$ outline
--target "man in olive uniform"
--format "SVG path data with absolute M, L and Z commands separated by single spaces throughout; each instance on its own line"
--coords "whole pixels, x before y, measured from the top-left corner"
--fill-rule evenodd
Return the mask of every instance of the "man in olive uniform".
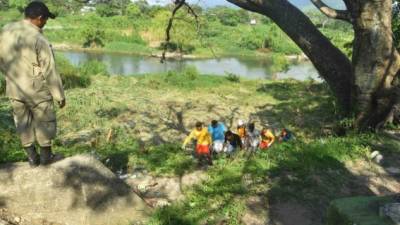
M 55 18 L 44 3 L 35 1 L 30 3 L 25 9 L 25 19 L 21 21 L 9 24 L 4 27 L 0 34 L 0 69 L 5 74 L 6 82 L 6 93 L 11 102 L 15 124 L 23 146 L 28 156 L 29 162 L 31 166 L 46 165 L 55 160 L 55 156 L 51 150 L 51 143 L 56 134 L 56 117 L 53 104 L 53 100 L 57 102 L 60 108 L 65 107 L 65 97 L 61 79 L 56 70 L 53 52 L 49 43 L 42 33 L 42 29 L 49 18 Z M 40 146 L 40 157 L 35 148 L 35 142 Z

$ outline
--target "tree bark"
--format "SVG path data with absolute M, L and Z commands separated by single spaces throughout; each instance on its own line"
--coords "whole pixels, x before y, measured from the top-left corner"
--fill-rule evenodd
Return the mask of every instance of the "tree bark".
M 357 109 L 356 126 L 361 129 L 377 128 L 388 120 L 393 113 L 394 107 L 399 101 L 399 87 L 395 79 L 400 67 L 400 57 L 393 43 L 392 30 L 392 0 L 384 0 L 380 1 L 372 0 L 355 0 L 351 9 L 354 17 L 354 21 L 353 25 L 355 34 L 353 49 L 353 63 L 355 79 Z
M 355 98 L 353 68 L 349 59 L 320 32 L 306 15 L 286 0 L 226 0 L 242 8 L 265 15 L 270 18 L 297 44 L 308 57 L 315 67 L 321 76 L 327 83 L 337 98 L 339 103 L 345 113 L 350 113 L 353 109 Z

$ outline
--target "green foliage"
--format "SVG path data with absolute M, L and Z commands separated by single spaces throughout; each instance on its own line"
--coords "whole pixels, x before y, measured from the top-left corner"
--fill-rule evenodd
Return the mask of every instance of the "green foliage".
M 196 67 L 194 66 L 186 66 L 182 72 L 182 74 L 188 78 L 190 80 L 194 80 L 198 79 L 199 75 L 199 73 Z
M 239 47 L 244 48 L 250 50 L 256 50 L 263 47 L 263 41 L 262 37 L 252 34 L 250 35 L 243 35 L 239 40 L 239 44 L 238 42 Z
M 353 44 L 353 40 L 354 38 L 352 33 L 351 32 L 345 33 L 347 32 L 337 32 L 337 30 L 329 29 L 325 28 L 321 29 L 323 28 L 320 29 L 327 38 L 336 46 L 340 49 L 349 57 L 351 57 L 352 53 Z
M 55 13 L 58 17 L 58 20 L 59 16 L 63 16 L 80 13 L 80 9 L 84 6 L 87 5 L 83 2 L 85 1 L 73 0 L 43 0 L 43 1 L 49 8 L 51 12 Z
M 132 3 L 128 5 L 126 9 L 125 14 L 126 15 L 130 18 L 136 18 L 141 16 L 142 14 L 142 12 L 139 5 L 137 4 Z
M 229 7 L 223 6 L 219 6 L 208 10 L 208 11 L 206 15 L 212 20 L 217 20 L 222 24 L 226 26 L 236 26 L 240 23 L 249 23 L 250 21 L 249 13 L 246 11 L 241 9 L 239 10 L 233 9 Z
M 112 51 L 119 52 L 127 52 L 140 53 L 151 53 L 151 49 L 145 45 L 138 44 L 134 43 L 120 42 L 110 42 L 105 45 L 105 49 Z
M 103 28 L 102 27 L 102 21 L 98 18 L 92 15 L 89 19 L 91 21 L 81 28 L 81 34 L 83 38 L 83 46 L 86 47 L 100 47 L 104 46 L 105 37 L 105 33 Z
M 14 8 L 21 12 L 25 11 L 24 10 L 24 9 L 29 2 L 29 0 L 8 0 L 8 3 L 11 8 Z
M 194 66 L 189 66 L 184 68 L 181 72 L 171 71 L 165 74 L 158 76 L 151 76 L 142 78 L 143 85 L 148 85 L 153 88 L 157 89 L 163 86 L 171 86 L 175 88 L 180 88 L 186 90 L 191 90 L 195 91 L 197 89 L 203 89 L 207 88 L 216 87 L 226 81 L 224 77 L 211 76 L 203 75 L 199 75 L 197 70 Z
M 173 175 L 182 176 L 186 172 L 194 170 L 195 166 L 195 162 L 190 155 L 182 151 L 179 144 L 167 144 L 163 145 L 151 147 L 146 153 L 135 153 L 135 156 L 133 157 L 133 161 L 136 165 L 140 165 L 151 171 L 155 174 L 160 176 Z
M 291 54 L 297 54 L 301 53 L 301 51 L 295 43 L 289 39 L 285 33 L 278 27 L 274 24 L 272 24 L 267 27 L 267 29 L 264 41 L 264 47 L 270 49 L 274 52 L 276 53 Z
M 107 66 L 101 62 L 93 60 L 86 62 L 79 66 L 79 71 L 81 76 L 88 77 L 97 75 L 108 76 L 109 76 L 109 74 L 107 70 Z
M 280 72 L 288 70 L 290 64 L 288 60 L 285 55 L 281 54 L 272 54 L 269 59 L 270 61 L 270 65 L 271 65 L 268 69 L 270 73 L 273 73 Z
M 343 189 L 352 188 L 357 189 L 365 186 L 358 183 L 359 177 L 346 168 L 347 162 L 366 158 L 378 142 L 388 148 L 383 152 L 397 154 L 400 148 L 397 140 L 387 146 L 388 141 L 375 134 L 350 134 L 345 137 L 321 134 L 320 129 L 323 125 L 333 121 L 335 117 L 330 97 L 324 85 L 312 82 L 282 81 L 253 81 L 243 80 L 240 85 L 229 82 L 223 77 L 189 75 L 195 73 L 190 68 L 180 74 L 134 77 L 98 77 L 92 80 L 92 85 L 86 88 L 68 90 L 68 107 L 58 112 L 61 135 L 55 141 L 54 150 L 69 156 L 81 153 L 89 153 L 97 157 L 113 171 L 131 172 L 135 168 L 142 168 L 157 176 L 180 176 L 195 169 L 195 161 L 189 153 L 180 150 L 178 143 L 168 143 L 157 145 L 143 143 L 137 140 L 137 132 L 142 131 L 156 133 L 165 131 L 163 125 L 153 124 L 151 118 L 158 108 L 151 111 L 136 111 L 136 106 L 155 107 L 153 102 L 148 100 L 157 92 L 165 96 L 164 102 L 194 90 L 190 98 L 196 94 L 195 107 L 187 105 L 184 117 L 190 119 L 198 116 L 192 112 L 211 103 L 201 103 L 204 97 L 214 93 L 219 96 L 229 93 L 235 97 L 240 96 L 242 102 L 258 106 L 256 113 L 263 117 L 268 117 L 291 129 L 297 138 L 285 143 L 276 143 L 267 151 L 260 151 L 250 155 L 242 151 L 229 158 L 220 156 L 214 160 L 214 165 L 204 171 L 206 180 L 193 187 L 183 189 L 184 199 L 169 206 L 157 209 L 148 223 L 153 225 L 176 224 L 220 224 L 222 220 L 229 224 L 241 224 L 248 197 L 259 196 L 268 203 L 294 201 L 306 206 L 315 206 L 323 212 L 332 200 L 349 194 Z M 26 160 L 15 132 L 11 109 L 6 98 L 0 98 L 0 163 Z M 87 142 L 79 139 L 68 143 L 68 138 L 83 130 L 93 131 L 93 138 Z M 145 118 L 145 125 L 135 124 L 131 127 L 125 125 L 133 114 L 139 117 L 135 122 Z M 221 107 L 232 104 L 232 100 L 216 100 Z M 109 141 L 104 138 L 111 128 L 113 136 Z M 251 93 L 236 93 L 239 86 Z M 165 121 L 166 125 L 175 128 L 175 124 Z M 266 107 L 259 105 L 260 100 L 267 103 Z M 170 105 L 164 105 L 159 109 L 167 109 Z M 158 90 L 152 92 L 151 87 Z M 174 93 L 168 97 L 169 92 Z
M 199 77 L 199 75 L 197 69 L 193 66 L 188 66 L 190 67 L 185 67 L 182 71 L 177 73 L 178 72 L 169 71 L 165 77 L 164 80 L 166 83 L 171 85 L 183 87 L 192 88 L 195 86 L 193 85 Z
M 0 10 L 7 10 L 9 7 L 9 0 L 0 0 Z
M 236 74 L 232 73 L 225 73 L 227 74 L 226 77 L 227 80 L 232 82 L 239 83 L 240 81 L 240 76 Z
M 103 17 L 108 17 L 125 14 L 125 11 L 130 2 L 130 0 L 112 0 L 108 1 L 97 1 L 95 5 L 97 14 Z
M 72 65 L 70 63 L 64 56 L 60 54 L 56 54 L 56 62 L 57 70 L 61 77 L 63 82 L 63 84 L 66 89 L 80 87 L 85 87 L 89 86 L 91 82 L 89 77 L 85 76 L 82 76 L 79 74 L 79 70 Z
M 110 4 L 102 3 L 97 5 L 96 6 L 96 13 L 100 16 L 105 17 L 109 17 L 113 16 L 118 15 L 118 10 L 117 10 L 109 5 Z

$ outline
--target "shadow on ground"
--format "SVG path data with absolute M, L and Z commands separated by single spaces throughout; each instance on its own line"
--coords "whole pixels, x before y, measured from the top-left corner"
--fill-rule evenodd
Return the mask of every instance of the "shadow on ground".
M 268 103 L 258 108 L 258 110 L 253 116 L 261 118 L 266 123 L 268 123 L 268 119 L 273 118 L 278 121 L 282 125 L 286 127 L 291 127 L 308 135 L 317 136 L 326 135 L 331 133 L 325 133 L 325 127 L 331 126 L 339 117 L 339 111 L 332 96 L 329 92 L 325 84 L 309 82 L 301 82 L 289 80 L 281 82 L 268 83 L 261 86 L 257 91 L 261 93 L 265 93 L 280 101 L 276 104 L 270 104 Z
M 183 203 L 160 209 L 155 217 L 159 224 L 170 225 L 179 223 L 192 225 L 199 224 L 236 224 L 241 222 L 245 224 L 252 224 L 251 219 L 264 221 L 256 224 L 281 225 L 321 225 L 326 223 L 326 215 L 329 204 L 333 199 L 356 196 L 376 196 L 375 192 L 370 189 L 370 180 L 350 171 L 340 158 L 341 155 L 329 150 L 332 143 L 309 144 L 301 143 L 288 143 L 270 149 L 266 152 L 260 152 L 254 155 L 247 156 L 243 153 L 239 153 L 235 158 L 227 161 L 223 158 L 216 161 L 214 167 L 209 170 L 210 179 L 188 193 L 188 199 Z M 391 192 L 382 182 L 378 188 L 385 193 Z M 243 217 L 249 221 L 242 221 Z
M 64 175 L 64 180 L 62 184 L 62 188 L 70 188 L 75 192 L 73 202 L 71 206 L 72 209 L 79 208 L 79 205 L 84 203 L 90 208 L 95 211 L 102 211 L 106 208 L 103 207 L 109 206 L 108 202 L 111 202 L 115 199 L 128 196 L 132 194 L 130 187 L 121 180 L 115 177 L 106 176 L 93 168 L 76 164 L 71 164 L 68 170 L 63 171 Z M 97 187 L 93 190 L 87 190 L 85 191 L 81 188 L 84 186 Z

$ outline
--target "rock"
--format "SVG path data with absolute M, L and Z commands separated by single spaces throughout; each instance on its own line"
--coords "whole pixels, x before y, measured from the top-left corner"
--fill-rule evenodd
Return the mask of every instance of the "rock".
M 378 151 L 373 151 L 370 156 L 371 159 L 373 159 L 381 153 Z
M 379 154 L 380 155 L 377 155 L 374 159 L 374 161 L 378 164 L 380 164 L 382 162 L 383 158 L 383 156 Z
M 373 161 L 379 164 L 382 162 L 383 158 L 383 157 L 380 153 L 379 151 L 376 151 L 372 152 L 370 156 Z
M 380 209 L 380 214 L 386 216 L 390 217 L 395 224 L 398 225 L 400 224 L 400 203 L 389 203 L 385 205 Z
M 1 198 L 4 202 L 4 207 L 14 214 L 18 215 L 22 215 L 19 219 L 24 221 L 37 220 L 44 220 L 60 224 L 99 225 L 126 224 L 145 221 L 151 211 L 143 200 L 137 196 L 125 182 L 119 179 L 107 168 L 100 162 L 91 156 L 85 155 L 80 155 L 63 160 L 46 167 L 30 168 L 28 163 L 17 163 L 4 165 L 0 165 L 0 182 Z
M 400 173 L 400 168 L 390 167 L 389 167 L 385 169 L 387 172 L 393 175 L 399 175 Z

